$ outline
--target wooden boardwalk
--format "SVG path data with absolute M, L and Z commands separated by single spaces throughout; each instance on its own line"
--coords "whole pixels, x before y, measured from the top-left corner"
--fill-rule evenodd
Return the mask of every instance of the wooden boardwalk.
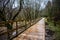
M 41 20 L 34 25 L 32 26 L 24 32 L 17 37 L 12 40 L 45 40 L 45 22 L 43 17 Z

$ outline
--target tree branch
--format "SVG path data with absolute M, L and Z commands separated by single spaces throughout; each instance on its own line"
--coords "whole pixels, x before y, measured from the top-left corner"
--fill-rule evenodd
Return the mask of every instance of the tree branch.
M 20 6 L 18 11 L 15 15 L 12 20 L 14 20 L 18 15 L 21 11 L 22 7 L 22 1 L 24 0 L 20 0 Z

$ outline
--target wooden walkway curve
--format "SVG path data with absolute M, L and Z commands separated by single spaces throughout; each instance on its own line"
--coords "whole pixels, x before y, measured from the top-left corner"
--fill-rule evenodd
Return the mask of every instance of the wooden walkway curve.
M 24 32 L 14 39 L 12 40 L 45 40 L 45 23 L 44 19 L 46 18 L 42 18 L 41 20 L 36 23 L 36 24 L 32 26 Z

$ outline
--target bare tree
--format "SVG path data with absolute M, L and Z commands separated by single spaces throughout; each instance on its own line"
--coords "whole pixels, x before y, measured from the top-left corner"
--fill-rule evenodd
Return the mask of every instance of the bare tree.
M 1 0 L 0 3 L 1 4 L 0 7 L 0 20 L 3 21 L 15 20 L 15 19 L 20 12 L 22 8 L 22 4 L 23 0 L 19 0 L 19 6 L 20 4 L 19 8 L 14 16 L 11 15 L 15 13 L 12 13 L 18 8 L 12 8 L 16 0 L 11 1 L 13 0 Z M 12 28 L 12 24 L 11 26 L 8 22 L 6 25 L 6 26 L 8 29 Z M 16 5 L 16 4 L 15 3 L 15 5 Z M 9 26 L 10 26 L 10 27 L 9 28 Z

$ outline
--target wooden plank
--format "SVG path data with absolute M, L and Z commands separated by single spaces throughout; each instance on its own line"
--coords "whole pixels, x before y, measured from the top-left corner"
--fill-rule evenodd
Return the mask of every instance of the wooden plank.
M 39 22 L 32 26 L 24 32 L 14 39 L 12 40 L 45 40 L 45 22 L 43 17 Z

